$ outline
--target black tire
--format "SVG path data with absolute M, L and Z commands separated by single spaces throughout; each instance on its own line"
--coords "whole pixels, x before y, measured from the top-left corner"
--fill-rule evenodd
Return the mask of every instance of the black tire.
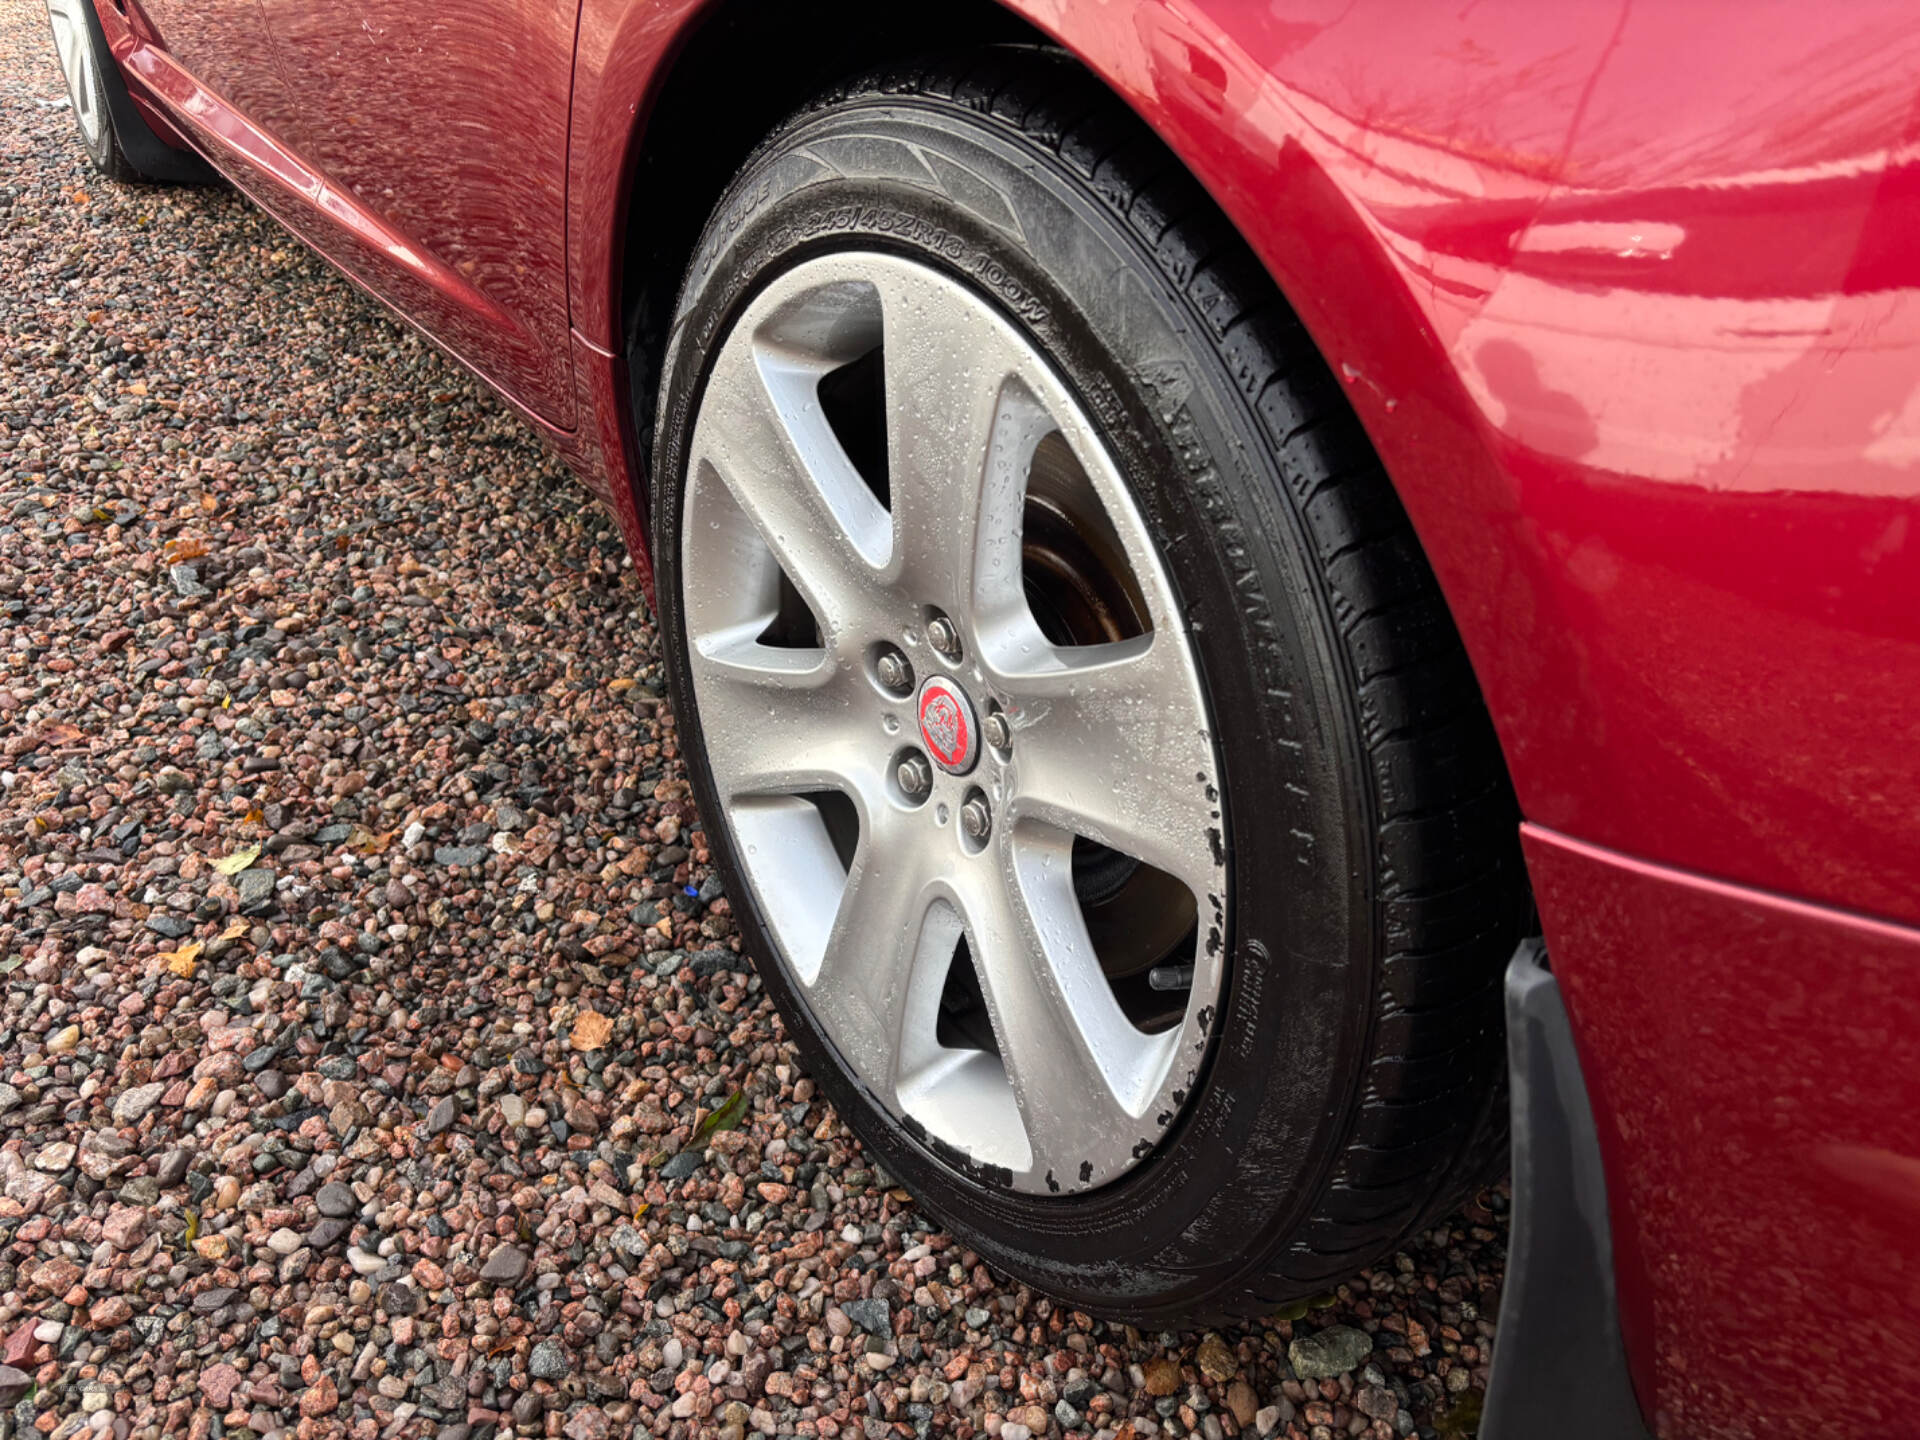
M 68 87 L 81 146 L 95 170 L 111 181 L 123 183 L 213 183 L 218 177 L 200 157 L 166 144 L 149 126 L 132 99 L 117 65 L 113 62 L 93 0 L 49 0 L 50 21 L 55 3 L 84 22 L 77 32 L 83 42 L 71 58 L 81 73 L 72 73 L 69 56 L 56 45 L 56 54 Z M 82 118 L 82 104 L 98 105 L 98 123 L 91 126 Z
M 1043 50 L 1000 49 L 851 84 L 801 112 L 764 143 L 720 202 L 692 259 L 664 360 L 654 474 L 654 540 L 662 625 L 688 764 L 748 943 L 812 1070 L 865 1145 L 961 1237 L 1009 1273 L 1092 1313 L 1154 1325 L 1262 1311 L 1356 1272 L 1447 1211 L 1502 1159 L 1505 1121 L 1501 975 L 1528 915 L 1514 806 L 1492 731 L 1449 614 L 1391 486 L 1325 364 L 1266 274 L 1191 177 L 1130 113 L 1067 59 Z M 1068 1199 L 1013 1193 L 960 1173 L 869 1101 L 798 1003 L 731 855 L 689 682 L 678 545 L 687 445 L 710 354 L 761 282 L 810 255 L 855 245 L 902 252 L 969 282 L 1028 332 L 1096 417 L 1156 536 L 1190 618 L 1227 777 L 1230 970 L 1206 1065 L 1186 1110 L 1150 1157 L 1111 1184 Z M 972 179 L 945 190 L 933 171 Z

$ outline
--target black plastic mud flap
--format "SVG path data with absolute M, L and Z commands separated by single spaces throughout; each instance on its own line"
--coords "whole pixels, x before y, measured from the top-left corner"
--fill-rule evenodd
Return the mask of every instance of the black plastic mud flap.
M 109 119 L 127 162 L 147 180 L 164 183 L 218 183 L 220 177 L 206 161 L 196 153 L 170 146 L 157 136 L 136 107 L 118 65 L 111 52 L 93 0 L 82 0 L 81 6 L 100 65 Z
M 1631 1383 L 1619 1322 L 1606 1191 L 1597 1134 L 1565 1007 L 1540 939 L 1529 939 L 1520 946 L 1507 968 L 1506 995 L 1511 1092 L 1514 1216 L 1489 1389 L 1480 1440 L 1651 1440 Z

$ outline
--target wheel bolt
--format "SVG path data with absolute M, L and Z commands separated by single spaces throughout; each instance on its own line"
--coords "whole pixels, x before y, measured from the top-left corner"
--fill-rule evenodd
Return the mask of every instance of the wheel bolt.
M 931 768 L 923 756 L 913 753 L 901 759 L 896 769 L 896 779 L 902 791 L 908 796 L 916 799 L 924 796 L 929 792 L 932 782 Z
M 906 657 L 897 650 L 888 649 L 879 654 L 875 661 L 875 672 L 881 684 L 890 691 L 903 694 L 912 687 L 913 679 L 912 668 Z
M 987 800 L 982 796 L 977 795 L 965 802 L 961 809 L 960 816 L 961 827 L 968 838 L 976 842 L 984 842 L 990 833 L 991 825 L 991 812 Z
M 1005 753 L 1011 750 L 1011 733 L 1010 726 L 1003 712 L 995 710 L 988 713 L 983 723 L 983 734 L 988 744 L 997 751 Z
M 961 657 L 961 646 L 958 632 L 952 621 L 943 616 L 937 616 L 927 624 L 927 638 L 932 647 L 944 658 L 950 662 L 957 662 Z

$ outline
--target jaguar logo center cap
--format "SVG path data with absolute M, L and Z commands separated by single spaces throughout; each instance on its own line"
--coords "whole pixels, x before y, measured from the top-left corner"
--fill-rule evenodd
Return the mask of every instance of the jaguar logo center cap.
M 959 686 L 945 676 L 933 675 L 923 683 L 918 694 L 916 709 L 922 745 L 933 762 L 949 774 L 965 774 L 973 768 L 978 758 L 979 732 L 972 705 Z

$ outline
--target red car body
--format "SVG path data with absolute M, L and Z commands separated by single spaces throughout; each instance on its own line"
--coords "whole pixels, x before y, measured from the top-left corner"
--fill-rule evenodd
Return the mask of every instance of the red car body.
M 1417 528 L 1469 649 L 1522 804 L 1530 874 L 1602 1136 L 1624 1336 L 1641 1407 L 1662 1436 L 1914 1434 L 1920 1358 L 1901 1344 L 1872 1345 L 1871 1383 L 1855 1384 L 1848 1333 L 1920 1334 L 1920 470 L 1920 32 L 1909 0 L 1850 0 L 1842 6 L 1498 0 L 1442 7 L 1377 0 L 1009 0 L 1028 23 L 1079 55 L 1183 158 L 1253 245 L 1341 378 Z M 635 246 L 685 198 L 647 184 L 653 119 L 715 6 L 696 0 L 477 0 L 454 13 L 418 0 L 99 0 L 105 32 L 138 100 L 304 238 L 502 391 L 613 508 L 647 577 L 644 467 L 626 360 Z M 787 7 L 834 25 L 834 4 Z

